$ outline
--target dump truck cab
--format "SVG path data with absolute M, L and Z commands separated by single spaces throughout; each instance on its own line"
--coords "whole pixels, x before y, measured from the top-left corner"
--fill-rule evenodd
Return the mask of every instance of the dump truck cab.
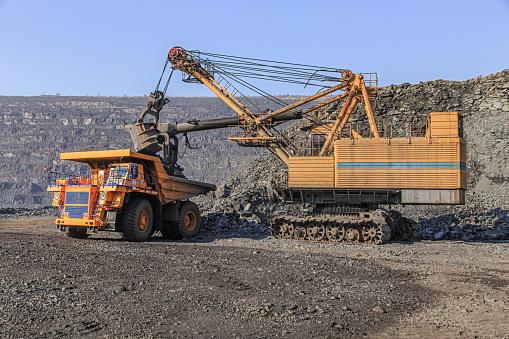
M 214 185 L 172 176 L 167 174 L 159 157 L 136 153 L 128 149 L 102 151 L 62 153 L 60 159 L 86 164 L 89 168 L 84 171 L 50 171 L 48 190 L 53 196 L 52 204 L 59 207 L 59 215 L 55 222 L 59 230 L 67 233 L 71 237 L 84 238 L 99 231 L 109 231 L 122 232 L 126 239 L 132 241 L 147 241 L 155 231 L 161 231 L 166 238 L 178 239 L 192 237 L 198 234 L 201 226 L 199 208 L 187 199 L 216 189 Z

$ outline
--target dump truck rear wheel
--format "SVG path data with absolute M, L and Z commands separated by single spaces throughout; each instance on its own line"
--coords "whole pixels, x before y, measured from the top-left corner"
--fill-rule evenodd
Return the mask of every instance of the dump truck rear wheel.
M 70 226 L 66 234 L 70 237 L 73 238 L 77 238 L 84 239 L 88 237 L 87 231 L 86 227 L 80 227 Z
M 195 237 L 199 232 L 201 228 L 201 218 L 199 210 L 196 204 L 192 202 L 187 202 L 180 207 L 179 213 L 178 222 L 172 223 L 173 227 L 173 233 L 177 240 L 184 238 L 188 238 Z
M 145 199 L 134 199 L 125 207 L 126 209 L 123 214 L 122 227 L 123 235 L 126 240 L 136 242 L 141 242 L 148 241 L 152 235 L 153 223 L 153 210 L 149 201 Z

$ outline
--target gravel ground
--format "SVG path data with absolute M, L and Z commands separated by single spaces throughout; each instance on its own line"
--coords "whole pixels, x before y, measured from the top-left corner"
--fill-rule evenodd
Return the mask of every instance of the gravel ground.
M 200 237 L 187 241 L 175 242 L 156 237 L 148 243 L 127 243 L 118 234 L 100 233 L 85 240 L 71 239 L 55 230 L 51 219 L 44 217 L 21 217 L 0 219 L 0 310 L 0 337 L 234 337 L 289 337 L 293 338 L 366 336 L 371 337 L 506 337 L 509 332 L 509 242 L 468 242 L 426 241 L 411 243 L 396 243 L 380 246 L 333 245 L 276 240 L 262 232 L 218 231 L 204 229 Z

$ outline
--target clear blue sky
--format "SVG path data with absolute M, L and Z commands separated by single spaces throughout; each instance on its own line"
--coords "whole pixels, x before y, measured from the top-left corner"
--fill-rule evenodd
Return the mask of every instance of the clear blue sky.
M 168 50 L 174 46 L 224 54 L 350 69 L 355 72 L 377 72 L 382 85 L 419 82 L 438 79 L 463 80 L 500 71 L 509 68 L 509 0 L 345 1 L 268 1 L 264 0 L 252 1 L 146 1 L 0 0 L 0 95 L 40 95 L 44 92 L 65 95 L 144 95 L 153 90 L 161 72 Z M 167 96 L 213 96 L 205 87 L 173 81 Z M 271 94 L 309 94 L 300 86 L 275 84 L 265 86 Z

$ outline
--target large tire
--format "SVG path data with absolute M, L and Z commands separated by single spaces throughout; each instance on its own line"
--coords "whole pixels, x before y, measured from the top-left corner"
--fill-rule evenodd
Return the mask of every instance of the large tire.
M 144 242 L 149 240 L 153 233 L 153 210 L 149 200 L 137 198 L 133 200 L 126 206 L 124 208 L 122 220 L 122 229 L 124 238 L 129 241 L 136 242 Z
M 172 234 L 177 241 L 183 238 L 191 238 L 197 236 L 201 228 L 201 216 L 197 205 L 192 202 L 185 202 L 181 207 L 179 211 L 178 222 L 170 223 L 172 227 Z
M 83 239 L 88 238 L 89 234 L 87 234 L 87 228 L 85 227 L 69 226 L 68 229 L 67 233 L 66 233 L 68 237 L 74 238 L 78 238 Z

